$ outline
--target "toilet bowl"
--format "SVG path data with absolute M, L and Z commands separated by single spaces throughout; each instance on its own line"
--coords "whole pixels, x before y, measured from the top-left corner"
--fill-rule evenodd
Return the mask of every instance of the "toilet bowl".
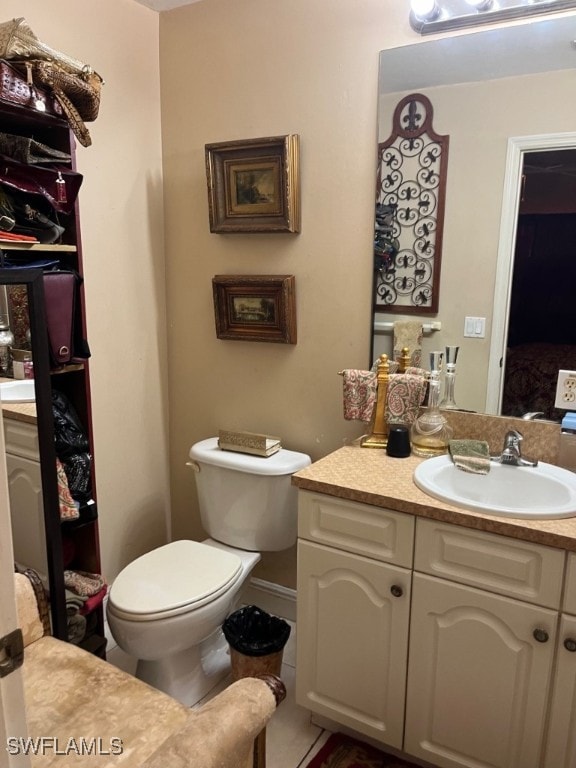
M 107 619 L 113 637 L 124 652 L 138 659 L 136 676 L 189 706 L 194 705 L 225 677 L 230 669 L 228 649 L 221 630 L 224 619 L 238 606 L 242 588 L 260 557 L 260 551 L 275 551 L 292 546 L 296 539 L 296 492 L 289 481 L 292 473 L 311 463 L 305 454 L 282 450 L 272 457 L 263 458 L 221 451 L 214 437 L 191 446 L 190 455 L 196 473 L 198 495 L 203 526 L 211 537 L 202 542 L 184 540 L 172 542 L 145 554 L 126 566 L 112 584 L 107 603 Z
M 233 610 L 240 591 L 251 571 L 260 558 L 259 553 L 236 550 L 209 539 L 201 543 L 184 540 L 170 543 L 142 556 L 125 568 L 113 583 L 107 604 L 107 619 L 114 639 L 125 652 L 138 659 L 135 676 L 190 706 L 196 703 L 224 677 L 228 668 L 227 648 L 219 630 L 225 618 Z

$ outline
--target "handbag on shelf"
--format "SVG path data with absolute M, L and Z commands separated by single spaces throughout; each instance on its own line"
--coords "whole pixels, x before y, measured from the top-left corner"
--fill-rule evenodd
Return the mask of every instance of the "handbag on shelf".
M 19 162 L 31 165 L 56 163 L 61 162 L 67 163 L 71 161 L 71 155 L 67 153 L 53 148 L 30 137 L 23 136 L 0 132 L 0 154 L 6 155 Z
M 9 59 L 25 59 L 34 58 L 57 62 L 71 73 L 81 73 L 90 67 L 82 62 L 68 55 L 49 46 L 40 40 L 23 17 L 18 17 L 0 24 L 0 58 Z
M 58 367 L 74 362 L 79 362 L 90 357 L 90 352 L 87 341 L 82 337 L 79 294 L 83 280 L 77 272 L 70 270 L 45 271 L 43 276 L 46 322 L 48 335 L 50 355 L 53 364 Z
M 52 244 L 60 240 L 65 228 L 42 212 L 32 207 L 25 196 L 7 189 L 0 184 L 0 241 Z
M 84 123 L 97 119 L 100 102 L 100 93 L 103 80 L 90 66 L 55 49 L 42 42 L 32 30 L 24 18 L 20 17 L 0 24 L 0 58 L 12 60 L 24 60 L 19 62 L 20 66 L 25 65 L 27 70 L 27 81 L 51 90 L 79 142 L 84 146 L 91 146 L 91 136 Z
M 54 164 L 49 166 L 39 165 L 28 165 L 20 163 L 5 155 L 0 155 L 0 183 L 24 193 L 42 196 L 56 212 L 68 214 L 72 212 L 84 177 L 79 173 L 59 164 Z
M 72 130 L 81 144 L 85 146 L 90 146 L 91 142 L 90 134 L 84 123 L 96 120 L 99 111 L 102 79 L 97 73 L 91 70 L 87 70 L 78 74 L 70 72 L 58 62 L 35 59 L 20 62 L 16 65 L 25 67 L 28 80 L 41 87 L 50 89 L 54 97 L 59 104 Z
M 6 61 L 0 59 L 0 101 L 6 103 L 31 109 L 38 112 L 59 117 L 64 117 L 64 113 L 60 104 L 54 95 L 47 90 L 35 86 L 31 79 L 24 75 L 13 66 Z

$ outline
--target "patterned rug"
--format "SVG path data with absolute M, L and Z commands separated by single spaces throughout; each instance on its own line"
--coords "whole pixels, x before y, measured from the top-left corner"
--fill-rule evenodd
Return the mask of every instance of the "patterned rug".
M 383 752 L 371 746 L 339 733 L 333 733 L 328 739 L 324 745 L 306 766 L 305 768 L 419 768 L 415 764 L 404 761 Z

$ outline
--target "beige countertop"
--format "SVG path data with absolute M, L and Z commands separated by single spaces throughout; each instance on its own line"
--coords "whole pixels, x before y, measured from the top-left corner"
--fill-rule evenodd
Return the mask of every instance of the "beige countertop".
M 13 403 L 3 402 L 1 406 L 2 410 L 2 415 L 4 418 L 8 418 L 19 421 L 35 424 L 37 423 L 36 406 L 36 402 L 28 403 Z M 13 381 L 13 379 L 2 377 L 0 377 L 0 382 L 8 382 Z
M 37 424 L 36 407 L 36 403 L 2 403 L 2 417 L 20 421 L 21 421 L 33 424 Z
M 415 468 L 423 459 L 412 456 L 404 459 L 389 458 L 384 450 L 346 446 L 332 453 L 293 475 L 292 483 L 300 489 L 322 493 L 341 498 L 476 529 L 508 536 L 576 552 L 576 517 L 557 520 L 526 520 L 489 516 L 451 506 L 427 495 L 418 489 L 411 478 Z

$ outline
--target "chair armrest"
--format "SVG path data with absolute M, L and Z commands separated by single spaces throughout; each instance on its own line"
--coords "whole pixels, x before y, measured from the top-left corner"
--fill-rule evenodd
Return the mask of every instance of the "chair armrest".
M 181 728 L 169 736 L 166 740 L 140 768 L 239 768 L 244 768 L 252 751 L 255 738 L 265 727 L 277 707 L 276 695 L 273 689 L 278 690 L 281 701 L 285 692 L 283 682 L 273 676 L 263 676 L 271 679 L 244 678 L 232 684 L 202 707 L 192 710 L 187 720 Z
M 45 590 L 41 580 L 37 573 L 31 569 L 27 569 L 23 572 L 14 574 L 18 621 L 18 626 L 22 629 L 25 647 L 42 636 L 50 634 L 49 609 Z

